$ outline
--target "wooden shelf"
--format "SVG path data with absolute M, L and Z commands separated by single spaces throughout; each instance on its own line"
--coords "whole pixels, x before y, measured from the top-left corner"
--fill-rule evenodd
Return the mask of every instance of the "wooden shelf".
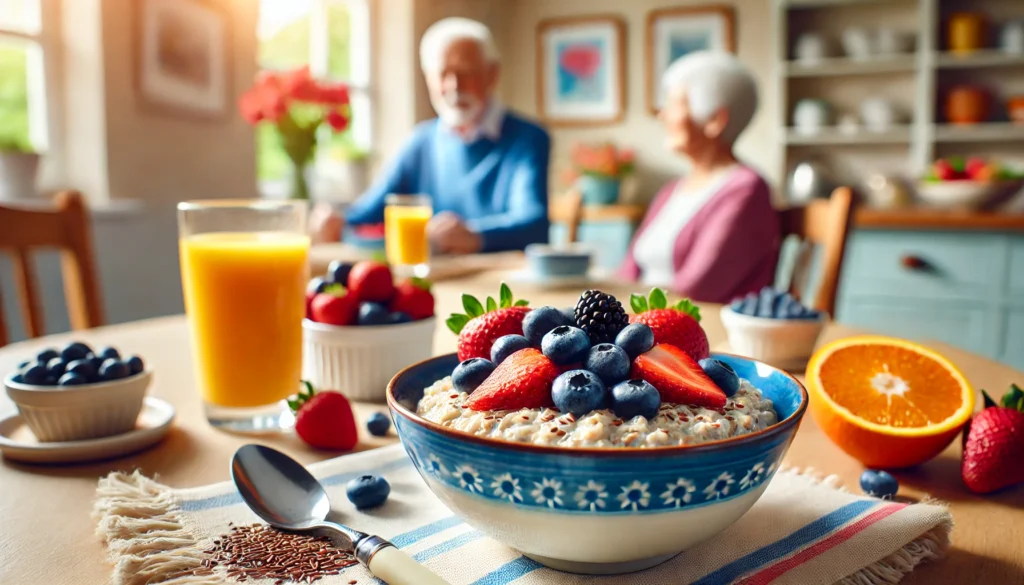
M 818 77 L 864 75 L 882 73 L 914 72 L 916 58 L 914 54 L 903 54 L 886 57 L 881 57 L 864 60 L 857 60 L 849 58 L 835 58 L 823 59 L 813 64 L 807 64 L 796 61 L 787 61 L 785 68 L 785 75 L 792 77 Z
M 970 230 L 1024 231 L 1024 213 L 975 212 L 934 209 L 919 207 L 911 207 L 902 209 L 885 210 L 866 208 L 860 208 L 855 212 L 854 223 L 857 228 L 866 229 Z
M 1017 124 L 1010 122 L 993 122 L 968 125 L 939 124 L 934 126 L 934 142 L 991 142 L 1024 141 L 1024 124 Z
M 825 7 L 854 5 L 867 5 L 891 2 L 893 0 L 783 0 L 783 4 L 789 8 L 804 8 Z
M 647 205 L 617 204 L 604 206 L 583 206 L 581 220 L 586 221 L 626 220 L 637 225 L 643 218 L 647 209 Z M 549 219 L 554 222 L 568 222 L 572 216 L 571 202 L 566 201 L 564 197 L 553 198 L 549 206 Z
M 936 66 L 940 68 L 964 68 L 987 67 L 1011 67 L 1015 66 L 1024 67 L 1024 55 L 1007 53 L 999 50 L 988 49 L 966 54 L 960 54 L 948 52 L 937 53 L 935 59 Z
M 840 131 L 836 128 L 827 128 L 816 134 L 808 135 L 798 133 L 792 128 L 788 128 L 784 139 L 787 145 L 867 145 L 890 144 L 910 144 L 910 127 L 906 125 L 899 125 L 885 132 L 873 132 L 861 127 L 857 132 L 848 134 Z

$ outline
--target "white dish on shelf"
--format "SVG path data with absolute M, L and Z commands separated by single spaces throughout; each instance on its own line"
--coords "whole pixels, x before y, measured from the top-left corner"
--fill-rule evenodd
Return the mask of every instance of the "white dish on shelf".
M 74 463 L 108 459 L 140 451 L 157 443 L 167 435 L 175 417 L 175 409 L 170 403 L 155 397 L 146 397 L 134 429 L 127 432 L 113 436 L 75 441 L 51 442 L 41 442 L 34 436 L 21 415 L 14 412 L 0 419 L 0 449 L 6 459 L 32 463 Z
M 998 188 L 999 184 L 995 183 L 966 180 L 956 180 L 952 181 L 920 181 L 917 186 L 917 194 L 919 199 L 927 205 L 938 208 L 965 209 L 975 209 L 986 204 Z

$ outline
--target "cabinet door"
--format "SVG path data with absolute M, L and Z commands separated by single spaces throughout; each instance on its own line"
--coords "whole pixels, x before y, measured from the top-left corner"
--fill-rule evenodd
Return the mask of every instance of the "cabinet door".
M 1011 294 L 1021 295 L 1024 294 L 1024 236 L 1015 236 L 1011 244 L 1010 251 L 1009 274 L 1009 286 Z
M 582 222 L 579 227 L 577 239 L 581 243 L 590 244 L 594 252 L 594 265 L 612 271 L 620 267 L 626 256 L 633 233 L 633 226 L 627 221 L 608 221 Z M 566 238 L 566 225 L 561 223 L 552 223 L 550 231 L 550 241 L 555 244 L 564 242 Z
M 987 305 L 910 299 L 897 300 L 885 298 L 854 297 L 844 299 L 839 316 L 840 322 L 877 333 L 914 340 L 937 340 L 995 359 L 999 357 L 998 333 L 993 327 L 992 310 Z
M 1003 348 L 1002 361 L 1019 370 L 1024 371 L 1024 307 L 1011 309 L 1007 313 L 1005 342 Z M 1024 384 L 1024 379 L 1019 382 Z

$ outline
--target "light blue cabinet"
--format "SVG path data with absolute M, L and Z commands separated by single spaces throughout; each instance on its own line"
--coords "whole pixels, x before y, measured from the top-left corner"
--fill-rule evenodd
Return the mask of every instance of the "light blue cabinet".
M 617 220 L 595 221 L 588 220 L 581 222 L 577 234 L 577 241 L 583 243 L 591 245 L 595 254 L 595 265 L 606 270 L 616 270 L 625 259 L 634 230 L 632 225 L 628 220 Z M 566 241 L 566 224 L 553 222 L 550 231 L 550 242 L 559 243 Z
M 1024 234 L 1011 232 L 912 231 L 857 229 L 851 235 L 839 290 L 837 318 L 844 323 L 882 333 L 914 339 L 936 339 L 1009 364 L 1024 371 Z

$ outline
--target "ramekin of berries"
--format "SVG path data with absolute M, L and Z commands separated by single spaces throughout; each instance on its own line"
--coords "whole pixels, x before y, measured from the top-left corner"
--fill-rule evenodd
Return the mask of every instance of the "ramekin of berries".
M 828 314 L 805 306 L 788 292 L 765 286 L 761 291 L 738 298 L 721 310 L 721 318 L 731 349 L 736 353 L 782 368 L 802 368 L 812 354 L 821 332 L 828 321 Z
M 433 353 L 433 340 L 436 322 L 434 314 L 434 299 L 428 281 L 416 278 L 395 280 L 388 265 L 374 261 L 351 263 L 336 261 L 330 264 L 325 276 L 313 278 L 308 284 L 306 298 L 306 318 L 303 323 L 304 335 L 304 377 L 320 387 L 335 388 L 352 400 L 378 402 L 384 402 L 387 383 L 401 369 L 430 357 Z
M 18 370 L 4 378 L 5 390 L 38 440 L 42 442 L 72 441 L 112 436 L 129 431 L 134 427 L 153 376 L 139 356 L 125 356 L 115 347 L 94 348 L 82 342 L 72 342 L 62 348 L 47 348 L 21 363 Z

